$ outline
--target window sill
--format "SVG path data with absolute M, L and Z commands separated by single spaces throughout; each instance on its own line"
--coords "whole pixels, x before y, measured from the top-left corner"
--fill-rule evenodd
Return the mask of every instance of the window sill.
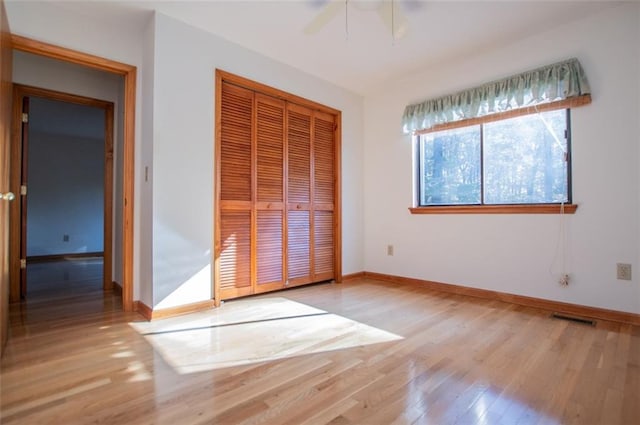
M 439 206 L 417 207 L 408 208 L 411 214 L 561 214 L 561 204 L 537 204 L 535 205 L 472 205 L 450 206 Z M 564 204 L 564 214 L 574 214 L 578 206 L 577 204 Z

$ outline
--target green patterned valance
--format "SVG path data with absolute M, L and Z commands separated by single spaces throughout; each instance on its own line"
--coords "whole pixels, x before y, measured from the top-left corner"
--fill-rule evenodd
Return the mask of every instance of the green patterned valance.
M 591 93 L 589 85 L 584 72 L 578 60 L 574 58 L 568 60 L 539 68 L 457 93 L 437 98 L 413 105 L 408 105 L 405 109 L 402 121 L 403 132 L 408 134 L 418 130 L 428 129 L 436 125 L 503 112 L 514 109 L 562 100 Z

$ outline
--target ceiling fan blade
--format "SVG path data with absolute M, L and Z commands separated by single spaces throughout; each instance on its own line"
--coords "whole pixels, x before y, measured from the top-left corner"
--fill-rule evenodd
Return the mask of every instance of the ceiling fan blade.
M 321 30 L 326 24 L 338 15 L 343 9 L 344 11 L 345 3 L 340 1 L 330 1 L 318 15 L 305 27 L 304 32 L 305 34 L 310 35 L 315 34 Z
M 384 1 L 377 10 L 379 17 L 392 35 L 395 40 L 401 39 L 408 33 L 409 27 L 409 23 L 405 16 L 402 12 L 400 8 L 396 6 L 397 1 Z

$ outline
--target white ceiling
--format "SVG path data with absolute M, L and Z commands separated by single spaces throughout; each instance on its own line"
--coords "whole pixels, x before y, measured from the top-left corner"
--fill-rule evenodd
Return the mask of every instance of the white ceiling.
M 391 31 L 377 13 L 377 8 L 389 7 L 391 0 L 348 0 L 348 15 L 345 16 L 345 0 L 291 0 L 287 1 L 253 0 L 164 1 L 150 0 L 128 1 L 109 1 L 89 0 L 65 2 L 50 0 L 82 14 L 118 25 L 138 25 L 149 16 L 149 11 L 153 9 L 343 87 L 362 94 L 390 80 L 496 47 L 514 40 L 545 31 L 566 22 L 581 18 L 617 3 L 613 1 L 574 0 L 570 1 L 521 0 L 501 1 L 456 1 L 396 0 L 396 22 L 406 19 L 408 31 L 405 36 L 394 41 Z M 315 34 L 306 34 L 305 29 L 328 7 L 333 7 L 337 13 Z

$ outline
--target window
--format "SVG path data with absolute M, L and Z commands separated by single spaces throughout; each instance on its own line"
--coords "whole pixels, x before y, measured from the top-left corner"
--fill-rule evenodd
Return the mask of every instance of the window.
M 591 104 L 591 91 L 584 71 L 578 59 L 572 58 L 457 92 L 406 106 L 402 118 L 402 131 L 406 134 L 413 134 L 416 147 L 416 192 L 411 213 L 574 213 L 577 206 L 571 203 L 570 108 Z
M 417 135 L 417 207 L 458 206 L 488 206 L 543 205 L 571 203 L 570 146 L 570 109 L 556 109 L 554 110 L 483 122 L 477 124 L 432 131 Z

